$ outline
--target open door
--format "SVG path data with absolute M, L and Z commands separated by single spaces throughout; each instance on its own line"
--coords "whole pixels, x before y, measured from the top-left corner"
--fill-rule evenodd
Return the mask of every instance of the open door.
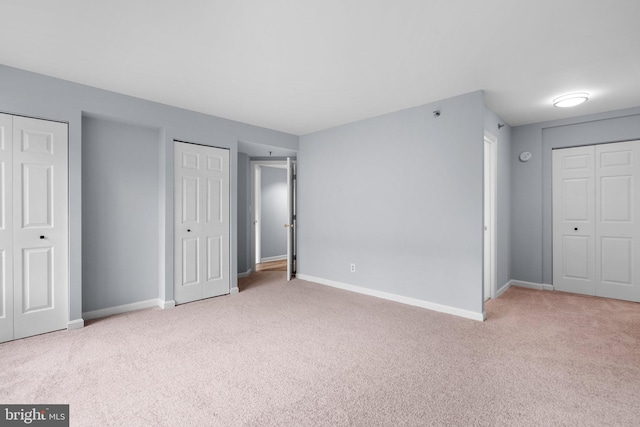
M 287 229 L 287 281 L 291 280 L 295 276 L 296 270 L 296 178 L 295 163 L 291 158 L 287 158 L 287 196 L 288 218 L 288 224 L 284 224 Z
M 495 298 L 496 290 L 496 214 L 497 205 L 496 203 L 497 149 L 497 140 L 489 133 L 485 131 L 484 146 L 484 242 L 483 258 L 484 262 L 483 266 L 484 278 L 484 300 Z

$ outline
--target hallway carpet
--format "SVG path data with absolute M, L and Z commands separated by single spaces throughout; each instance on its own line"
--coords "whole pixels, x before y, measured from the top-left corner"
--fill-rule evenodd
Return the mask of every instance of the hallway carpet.
M 262 272 L 240 280 L 241 293 L 182 305 L 170 310 L 148 309 L 91 321 L 81 330 L 57 332 L 0 344 L 0 403 L 70 403 L 71 426 L 565 426 L 637 426 L 640 419 L 640 304 L 545 291 L 511 288 L 499 299 L 486 303 L 487 321 L 479 322 L 297 280 L 287 283 L 281 273 Z

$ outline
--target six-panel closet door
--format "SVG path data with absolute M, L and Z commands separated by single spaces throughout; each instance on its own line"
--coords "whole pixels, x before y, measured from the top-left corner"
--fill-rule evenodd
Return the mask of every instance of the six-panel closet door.
M 174 266 L 175 272 L 174 297 L 177 304 L 230 293 L 229 257 L 230 253 L 229 150 L 175 141 L 174 151 L 175 196 L 174 205 L 175 231 Z
M 640 141 L 626 142 L 553 150 L 553 283 L 556 290 L 635 301 L 640 301 L 640 283 L 638 276 L 640 265 Z
M 0 341 L 10 340 L 66 328 L 68 319 L 68 129 L 66 124 L 30 118 L 0 114 L 0 333 Z

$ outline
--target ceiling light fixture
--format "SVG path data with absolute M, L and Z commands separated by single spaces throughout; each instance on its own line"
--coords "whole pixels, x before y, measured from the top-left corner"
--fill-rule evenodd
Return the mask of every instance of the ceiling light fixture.
M 553 106 L 558 107 L 564 108 L 576 106 L 585 102 L 589 99 L 589 94 L 585 92 L 580 92 L 578 93 L 574 93 L 561 96 L 553 100 Z

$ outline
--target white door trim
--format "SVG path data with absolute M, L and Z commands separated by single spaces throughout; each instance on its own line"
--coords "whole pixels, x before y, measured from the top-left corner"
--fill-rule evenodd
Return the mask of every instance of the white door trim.
M 484 239 L 489 238 L 488 247 L 490 252 L 483 251 L 483 264 L 484 268 L 489 268 L 489 272 L 488 276 L 489 280 L 488 284 L 484 283 L 484 274 L 483 277 L 483 299 L 491 298 L 495 300 L 497 293 L 497 270 L 496 266 L 497 260 L 497 253 L 496 249 L 497 243 L 497 138 L 493 135 L 485 130 L 484 135 L 484 139 L 485 147 L 489 147 L 489 152 L 485 154 L 485 158 L 484 167 L 490 169 L 488 174 L 489 182 L 485 182 L 484 188 L 484 192 L 489 192 L 487 199 L 489 200 L 489 206 L 487 210 L 489 214 L 489 218 L 484 220 L 484 225 L 489 228 L 484 234 Z

